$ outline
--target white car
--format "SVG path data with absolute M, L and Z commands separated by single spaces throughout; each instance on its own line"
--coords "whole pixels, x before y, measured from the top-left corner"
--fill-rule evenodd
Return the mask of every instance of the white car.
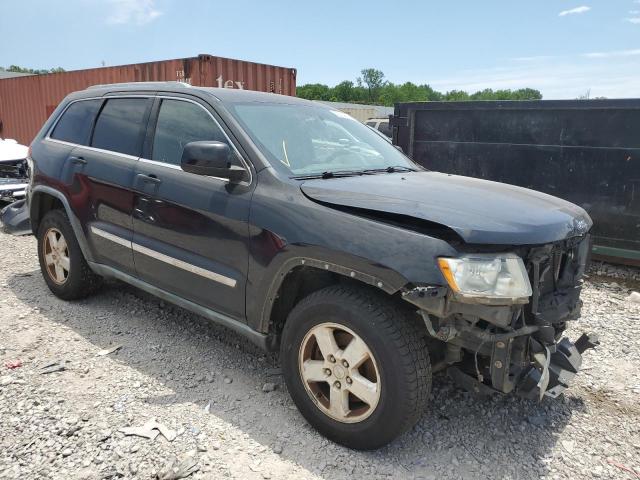
M 387 137 L 390 138 L 392 137 L 392 132 L 390 127 L 388 118 L 373 118 L 366 121 L 365 124 L 370 127 L 375 129 L 380 132 Z
M 25 197 L 25 191 L 28 181 L 27 164 L 26 160 L 28 153 L 28 147 L 17 143 L 15 140 L 9 139 L 4 140 L 0 138 L 0 202 L 13 202 L 21 199 Z

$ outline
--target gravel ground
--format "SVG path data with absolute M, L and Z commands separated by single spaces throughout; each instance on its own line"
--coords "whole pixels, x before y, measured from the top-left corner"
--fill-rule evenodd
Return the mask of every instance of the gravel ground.
M 39 273 L 34 237 L 12 237 L 0 233 L 0 368 L 0 478 L 22 479 L 41 478 L 155 478 L 178 460 L 195 471 L 190 478 L 332 478 L 466 478 L 551 479 L 640 478 L 640 304 L 628 299 L 631 290 L 638 290 L 638 270 L 613 268 L 618 278 L 606 277 L 608 266 L 597 264 L 584 292 L 584 317 L 568 331 L 574 340 L 584 330 L 598 330 L 603 345 L 585 356 L 585 369 L 571 389 L 558 399 L 534 403 L 509 396 L 478 400 L 452 385 L 443 375 L 435 378 L 431 406 L 415 428 L 389 446 L 374 452 L 354 452 L 327 441 L 307 425 L 288 397 L 275 356 L 265 355 L 233 333 L 119 283 L 108 284 L 96 297 L 68 304 L 55 298 L 47 289 Z M 161 435 L 153 440 L 121 434 L 119 428 L 140 426 L 153 419 L 178 434 L 171 442 Z M 66 369 L 42 375 L 42 367 L 56 363 Z M 98 352 L 122 345 L 119 350 L 101 356 Z M 23 365 L 11 370 L 6 363 L 19 360 Z

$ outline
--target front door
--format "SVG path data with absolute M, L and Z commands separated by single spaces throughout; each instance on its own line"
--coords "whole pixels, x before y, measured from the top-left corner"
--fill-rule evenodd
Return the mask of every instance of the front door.
M 139 161 L 135 169 L 134 186 L 136 193 L 133 218 L 134 233 L 133 252 L 137 275 L 142 280 L 201 305 L 242 320 L 245 314 L 245 292 L 248 262 L 248 222 L 251 192 L 250 181 L 232 185 L 227 180 L 184 172 L 179 166 L 184 146 L 191 141 L 210 140 L 227 142 L 241 161 L 239 154 L 208 107 L 190 100 L 169 98 L 158 99 L 151 122 L 152 128 L 147 156 Z

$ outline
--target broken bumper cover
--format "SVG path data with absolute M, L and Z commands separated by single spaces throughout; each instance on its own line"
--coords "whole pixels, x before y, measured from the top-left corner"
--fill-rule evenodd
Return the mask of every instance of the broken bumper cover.
M 493 353 L 488 359 L 491 366 L 484 370 L 488 375 L 484 375 L 476 368 L 476 375 L 464 371 L 457 366 L 448 367 L 447 374 L 460 386 L 479 395 L 490 395 L 496 393 L 506 394 L 512 392 L 529 399 L 539 401 L 545 396 L 555 398 L 568 388 L 582 366 L 582 354 L 587 350 L 599 344 L 596 334 L 583 334 L 574 344 L 567 338 L 563 338 L 558 342 L 548 346 L 543 346 L 530 336 L 519 337 L 528 345 L 524 352 L 511 348 L 512 340 L 496 341 L 491 349 Z
M 557 343 L 553 352 L 547 347 L 540 351 L 532 353 L 533 363 L 523 377 L 517 387 L 517 393 L 526 398 L 540 400 L 545 396 L 556 398 L 567 389 L 580 369 L 582 362 L 582 354 L 585 350 L 593 348 L 599 344 L 596 334 L 584 334 L 573 344 L 568 338 L 564 338 Z
M 19 200 L 3 208 L 0 212 L 0 228 L 3 232 L 15 235 L 28 235 L 32 233 L 28 208 L 25 199 Z

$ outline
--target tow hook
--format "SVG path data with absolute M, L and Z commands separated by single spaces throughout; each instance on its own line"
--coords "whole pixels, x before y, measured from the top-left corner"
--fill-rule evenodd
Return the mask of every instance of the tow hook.
M 567 388 L 579 371 L 582 363 L 582 354 L 587 350 L 595 347 L 600 344 L 596 333 L 583 334 L 574 344 L 567 338 L 563 338 L 557 343 L 555 351 L 551 354 L 547 348 L 545 353 L 539 352 L 534 355 L 535 364 L 524 377 L 518 388 L 519 394 L 527 398 L 542 400 L 544 395 L 555 399 Z

